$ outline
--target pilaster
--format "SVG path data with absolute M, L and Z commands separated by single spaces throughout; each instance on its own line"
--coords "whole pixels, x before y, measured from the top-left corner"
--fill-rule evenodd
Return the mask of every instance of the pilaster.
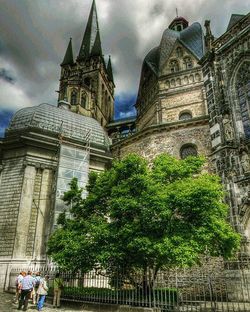
M 24 177 L 23 181 L 21 197 L 18 216 L 17 223 L 16 235 L 14 245 L 13 258 L 20 258 L 25 257 L 26 252 L 26 248 L 28 237 L 30 218 L 32 206 L 33 194 L 34 189 L 36 172 L 36 168 L 32 166 L 27 165 L 24 171 Z

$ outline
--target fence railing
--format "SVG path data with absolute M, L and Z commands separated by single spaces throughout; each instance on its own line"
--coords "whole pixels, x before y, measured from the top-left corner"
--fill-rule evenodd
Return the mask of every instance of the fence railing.
M 139 307 L 151 307 L 158 308 L 161 312 L 184 311 L 240 311 L 245 312 L 250 311 L 250 263 L 248 259 L 236 261 L 227 262 L 217 259 L 209 259 L 201 266 L 183 269 L 178 268 L 169 270 L 162 270 L 152 279 L 152 272 L 148 271 L 143 273 L 138 271 L 127 274 L 121 270 L 111 275 L 102 270 L 94 270 L 85 274 L 66 272 L 61 272 L 61 276 L 64 282 L 64 286 L 62 292 L 62 298 L 66 300 L 72 301 L 127 305 Z M 42 275 L 49 274 L 50 295 L 53 296 L 53 280 L 57 271 L 57 267 L 42 267 L 34 266 L 23 268 L 12 268 L 10 275 L 10 288 L 14 285 L 15 278 L 20 271 L 29 269 L 34 272 L 39 270 Z

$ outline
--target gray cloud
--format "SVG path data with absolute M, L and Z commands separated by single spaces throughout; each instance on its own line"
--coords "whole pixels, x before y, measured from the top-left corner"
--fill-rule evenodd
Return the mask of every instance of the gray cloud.
M 60 64 L 63 58 L 70 37 L 73 37 L 74 56 L 78 54 L 92 0 L 31 0 L 0 0 L 0 67 L 6 70 L 1 75 L 3 83 L 0 83 L 0 109 L 4 109 L 8 105 L 14 110 L 25 106 L 36 105 L 42 102 L 56 103 L 60 72 Z M 163 32 L 175 16 L 175 8 L 178 8 L 179 14 L 187 18 L 190 22 L 199 21 L 203 26 L 205 19 L 211 19 L 211 27 L 216 37 L 222 34 L 225 30 L 231 14 L 236 13 L 247 14 L 248 8 L 247 1 L 239 0 L 195 0 L 171 0 L 167 1 L 161 0 L 96 0 L 103 50 L 106 55 L 110 54 L 112 58 L 116 88 L 116 93 L 120 98 L 124 94 L 137 94 L 142 61 L 149 50 L 159 44 Z M 9 72 L 11 80 L 15 76 L 15 84 L 7 86 Z
M 12 84 L 15 82 L 15 79 L 9 71 L 4 68 L 0 68 L 0 79 L 1 79 Z

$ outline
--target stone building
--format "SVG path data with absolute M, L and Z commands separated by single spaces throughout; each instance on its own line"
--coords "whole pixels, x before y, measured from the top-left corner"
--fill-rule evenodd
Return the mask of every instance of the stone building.
M 208 108 L 212 150 L 209 156 L 212 163 L 212 166 L 221 177 L 227 191 L 227 200 L 231 207 L 230 214 L 231 222 L 244 238 L 243 250 L 249 254 L 250 250 L 249 239 L 250 241 L 250 128 L 250 31 L 250 14 L 245 16 L 233 14 L 226 31 L 222 36 L 215 40 L 210 29 L 209 21 L 205 22 L 206 32 L 205 37 L 207 52 L 200 62 L 203 68 L 204 85 L 206 89 L 207 104 Z
M 0 158 L 1 162 L 0 173 L 0 286 L 3 287 L 10 265 L 19 267 L 31 263 L 46 263 L 46 247 L 48 236 L 56 225 L 58 214 L 66 208 L 60 196 L 68 189 L 68 184 L 73 177 L 77 177 L 80 185 L 84 187 L 87 182 L 89 170 L 101 171 L 105 169 L 111 160 L 111 155 L 109 149 L 109 139 L 101 126 L 95 119 L 70 112 L 67 103 L 61 102 L 59 107 L 47 104 L 22 109 L 15 114 L 0 145 Z
M 219 173 L 228 192 L 227 199 L 231 207 L 231 221 L 242 234 L 245 239 L 244 251 L 248 251 L 249 227 L 249 171 L 250 114 L 249 101 L 250 87 L 249 16 L 232 15 L 227 31 L 219 38 L 215 40 L 210 29 L 209 20 L 205 22 L 206 33 L 204 37 L 201 25 L 196 22 L 190 25 L 184 17 L 176 17 L 163 33 L 159 45 L 151 50 L 143 60 L 140 83 L 136 103 L 137 115 L 130 119 L 114 121 L 114 82 L 110 57 L 106 65 L 102 53 L 101 42 L 95 1 L 93 1 L 78 57 L 74 59 L 71 38 L 62 62 L 59 89 L 58 107 L 46 104 L 20 110 L 15 114 L 0 144 L 0 287 L 4 286 L 10 268 L 16 265 L 46 262 L 46 245 L 48 237 L 55 227 L 58 214 L 65 208 L 61 198 L 73 176 L 77 177 L 81 186 L 86 186 L 89 170 L 105 170 L 113 157 L 121 157 L 130 152 L 137 152 L 150 160 L 158 154 L 166 152 L 183 159 L 189 155 L 206 155 L 211 170 Z
M 109 165 L 112 158 L 110 151 L 110 140 L 104 128 L 113 119 L 114 109 L 114 87 L 111 58 L 106 65 L 102 52 L 99 28 L 95 1 L 93 1 L 89 17 L 79 53 L 75 61 L 73 57 L 72 39 L 70 39 L 61 67 L 61 73 L 59 89 L 58 107 L 47 104 L 42 104 L 35 107 L 22 109 L 15 114 L 9 126 L 6 130 L 4 139 L 0 141 L 0 288 L 6 281 L 7 272 L 11 266 L 20 266 L 32 263 L 42 264 L 46 262 L 46 246 L 49 235 L 56 226 L 57 216 L 66 208 L 61 198 L 62 194 L 69 188 L 69 183 L 73 177 L 77 177 L 80 185 L 84 188 L 88 179 L 89 170 L 102 171 Z
M 142 66 L 140 84 L 136 104 L 137 114 L 135 122 L 135 134 L 132 130 L 129 134 L 133 134 L 124 139 L 116 142 L 116 138 L 122 137 L 122 133 L 116 133 L 109 124 L 109 132 L 114 141 L 112 148 L 113 156 L 119 157 L 129 152 L 137 152 L 150 159 L 159 153 L 166 152 L 180 158 L 190 155 L 202 154 L 208 156 L 211 150 L 211 144 L 209 132 L 209 117 L 208 117 L 201 65 L 199 63 L 204 54 L 204 43 L 203 32 L 200 24 L 196 22 L 189 26 L 188 21 L 182 17 L 176 17 L 169 26 L 163 33 L 159 46 L 155 47 L 145 57 Z M 119 127 L 123 130 L 126 123 Z M 115 129 L 118 124 L 114 124 Z
M 61 73 L 59 91 L 59 100 L 68 100 L 71 104 L 71 110 L 77 113 L 94 118 L 104 127 L 113 119 L 114 111 L 114 85 L 111 61 L 110 56 L 107 65 L 105 63 L 102 52 L 99 28 L 95 1 L 93 1 L 85 32 L 83 38 L 79 53 L 75 61 L 73 57 L 72 43 L 72 39 L 70 39 L 63 61 L 61 64 Z

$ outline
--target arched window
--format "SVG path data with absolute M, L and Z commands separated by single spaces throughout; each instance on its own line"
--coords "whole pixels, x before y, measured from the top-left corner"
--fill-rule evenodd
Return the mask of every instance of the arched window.
M 185 120 L 192 119 L 192 114 L 189 112 L 181 112 L 179 116 L 179 120 Z
M 173 78 L 171 81 L 171 86 L 174 87 L 176 86 L 175 80 Z
M 192 75 L 189 76 L 189 80 L 192 84 L 194 81 L 194 76 Z
M 77 103 L 77 92 L 75 89 L 71 91 L 71 105 L 76 105 Z
M 88 105 L 87 100 L 87 96 L 86 92 L 83 91 L 81 94 L 81 106 L 86 109 L 87 107 L 87 103 Z
M 192 144 L 186 144 L 182 146 L 180 151 L 180 155 L 181 159 L 184 159 L 189 156 L 196 156 L 198 155 L 196 146 Z
M 191 58 L 190 57 L 186 57 L 184 60 L 184 63 L 185 69 L 191 69 L 193 67 L 193 63 Z
M 197 81 L 201 81 L 201 78 L 199 74 L 197 72 L 195 75 L 195 80 Z
M 250 140 L 250 78 L 249 74 L 250 70 L 250 62 L 245 62 L 240 68 L 237 75 L 236 80 L 236 88 L 239 104 L 241 115 L 245 137 Z
M 179 65 L 177 60 L 174 60 L 170 61 L 170 70 L 171 72 L 175 72 L 179 71 Z
M 176 54 L 178 58 L 182 57 L 183 55 L 183 51 L 181 47 L 178 47 L 176 50 Z

